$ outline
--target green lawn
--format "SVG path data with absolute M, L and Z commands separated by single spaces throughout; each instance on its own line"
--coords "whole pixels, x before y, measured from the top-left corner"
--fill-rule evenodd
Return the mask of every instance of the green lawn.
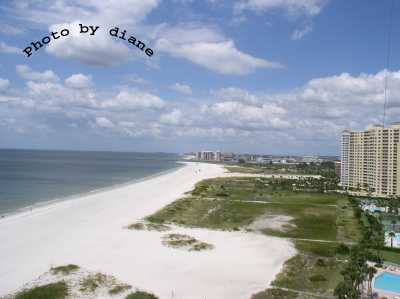
M 400 252 L 396 252 L 388 250 L 383 250 L 382 253 L 382 255 L 385 261 L 393 263 L 400 264 Z

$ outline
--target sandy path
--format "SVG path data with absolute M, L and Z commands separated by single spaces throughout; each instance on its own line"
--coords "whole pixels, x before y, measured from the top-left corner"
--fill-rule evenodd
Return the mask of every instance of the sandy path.
M 126 230 L 125 226 L 161 208 L 193 188 L 195 183 L 205 178 L 224 176 L 224 171 L 221 166 L 209 164 L 187 163 L 187 165 L 175 171 L 144 181 L 72 200 L 62 202 L 0 220 L 0 296 L 13 291 L 45 272 L 53 265 L 74 263 L 93 271 L 99 271 L 114 275 L 120 280 L 139 288 L 154 292 L 161 298 L 170 298 L 173 292 L 175 299 L 249 299 L 250 294 L 265 288 L 279 271 L 284 261 L 294 254 L 294 250 L 289 241 L 250 233 L 213 231 L 200 229 L 193 230 L 177 228 L 177 230 L 191 235 L 202 241 L 214 244 L 215 250 L 204 252 L 189 252 L 163 247 L 160 239 L 163 233 Z

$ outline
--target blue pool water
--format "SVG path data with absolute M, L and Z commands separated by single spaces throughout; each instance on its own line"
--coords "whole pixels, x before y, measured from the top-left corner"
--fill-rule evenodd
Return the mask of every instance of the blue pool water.
M 384 272 L 384 273 L 376 277 L 375 281 L 374 282 L 374 288 L 396 293 L 396 292 L 400 294 L 400 275 L 392 274 L 393 273 Z

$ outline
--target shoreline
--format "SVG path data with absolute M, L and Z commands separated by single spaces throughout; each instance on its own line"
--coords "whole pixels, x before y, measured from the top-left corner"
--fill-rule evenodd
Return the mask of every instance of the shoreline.
M 86 195 L 73 200 L 62 201 L 24 214 L 0 220 L 0 237 L 2 244 L 0 251 L 2 258 L 0 270 L 0 296 L 17 291 L 24 285 L 48 271 L 50 267 L 68 264 L 76 264 L 86 269 L 112 275 L 136 288 L 152 292 L 161 298 L 170 298 L 172 290 L 177 298 L 203 299 L 205 295 L 209 299 L 229 298 L 234 299 L 249 299 L 253 293 L 263 290 L 274 280 L 276 274 L 280 272 L 285 261 L 296 253 L 291 241 L 252 233 L 217 231 L 176 227 L 173 232 L 185 232 L 203 241 L 213 244 L 215 249 L 205 252 L 188 252 L 164 247 L 161 242 L 163 232 L 131 231 L 125 227 L 160 209 L 179 198 L 192 189 L 197 182 L 209 178 L 227 176 L 223 167 L 219 165 L 193 162 L 185 162 L 183 166 L 168 173 L 135 183 L 105 191 Z
M 109 191 L 142 182 L 143 181 L 150 180 L 156 177 L 164 175 L 175 171 L 179 169 L 185 165 L 185 161 L 177 161 L 177 166 L 169 169 L 165 170 L 139 178 L 130 180 L 122 183 L 118 183 L 111 185 L 94 189 L 92 190 L 55 198 L 44 201 L 42 201 L 23 207 L 19 208 L 12 212 L 0 213 L 0 223 L 4 220 L 14 217 L 22 216 L 24 214 L 29 214 L 40 209 L 45 209 L 52 206 L 66 201 L 75 200 L 79 200 L 80 198 L 100 193 Z

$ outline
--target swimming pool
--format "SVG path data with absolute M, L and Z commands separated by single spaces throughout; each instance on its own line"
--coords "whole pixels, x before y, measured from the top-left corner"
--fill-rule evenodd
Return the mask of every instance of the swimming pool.
M 388 272 L 384 272 L 376 277 L 374 281 L 374 288 L 382 290 L 391 292 L 398 293 L 400 294 L 400 275 L 393 274 Z

